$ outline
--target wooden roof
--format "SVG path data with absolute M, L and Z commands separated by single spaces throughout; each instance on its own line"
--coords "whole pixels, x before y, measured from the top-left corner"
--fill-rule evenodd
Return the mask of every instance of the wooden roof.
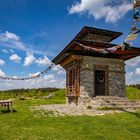
M 67 58 L 71 55 L 80 55 L 87 56 L 98 57 L 113 58 L 117 59 L 128 60 L 137 56 L 140 56 L 140 48 L 131 47 L 131 50 L 123 50 L 125 51 L 120 50 L 114 51 L 116 52 L 111 52 L 107 54 L 99 53 L 101 52 L 96 51 L 96 49 L 102 49 L 112 47 L 117 45 L 115 44 L 111 44 L 107 41 L 108 42 L 98 42 L 93 40 L 91 41 L 82 39 L 84 35 L 89 33 L 90 32 L 100 32 L 106 34 L 106 36 L 109 35 L 113 34 L 113 36 L 110 41 L 116 38 L 122 34 L 122 33 L 110 31 L 99 29 L 88 27 L 84 27 L 80 33 L 62 50 L 62 51 L 51 61 L 56 64 L 60 64 Z
M 121 32 L 117 32 L 108 30 L 101 29 L 90 27 L 84 26 L 86 27 L 83 27 L 81 31 L 78 33 L 74 39 L 82 40 L 86 40 L 88 38 L 86 38 L 89 34 L 91 38 L 92 37 L 91 35 L 93 35 L 93 37 L 95 37 L 95 35 L 102 38 L 100 38 L 100 42 L 106 42 L 110 42 L 115 39 L 121 35 L 123 34 Z M 99 41 L 95 41 L 98 39 L 93 38 L 93 39 L 89 41 L 99 42 Z M 106 40 L 103 40 L 103 36 L 104 38 Z

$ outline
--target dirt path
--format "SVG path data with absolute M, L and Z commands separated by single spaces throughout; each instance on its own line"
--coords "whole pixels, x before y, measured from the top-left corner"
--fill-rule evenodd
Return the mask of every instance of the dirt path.
M 53 113 L 54 116 L 79 116 L 86 115 L 90 116 L 103 115 L 117 113 L 123 112 L 126 110 L 98 110 L 94 108 L 90 107 L 81 106 L 71 105 L 62 104 L 62 105 L 55 104 L 53 105 L 42 105 L 33 107 L 32 109 L 35 110 L 41 111 L 41 110 L 45 112 L 45 113 L 49 112 Z M 135 110 L 130 110 L 133 111 Z

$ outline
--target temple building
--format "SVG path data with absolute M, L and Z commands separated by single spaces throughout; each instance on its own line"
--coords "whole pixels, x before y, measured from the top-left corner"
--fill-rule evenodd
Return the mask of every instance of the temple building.
M 140 55 L 140 48 L 131 47 L 131 49 L 122 51 L 123 50 L 119 49 L 113 52 L 106 53 L 102 53 L 98 50 L 116 46 L 116 44 L 109 43 L 123 34 L 120 32 L 118 32 L 100 29 L 89 27 L 84 27 L 76 36 L 76 37 L 51 61 L 57 65 L 60 64 L 66 71 L 66 95 L 69 103 L 73 102 L 77 103 L 84 102 L 82 103 L 89 101 L 89 99 L 92 100 L 97 96 L 114 96 L 125 97 L 125 61 Z

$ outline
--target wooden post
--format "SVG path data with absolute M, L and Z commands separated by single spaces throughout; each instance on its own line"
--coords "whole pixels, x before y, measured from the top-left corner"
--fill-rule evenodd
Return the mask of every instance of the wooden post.
M 80 97 L 80 62 L 78 62 L 78 94 Z
M 11 112 L 13 112 L 12 103 L 11 101 L 11 109 L 10 107 Z
M 10 103 L 7 102 L 6 105 L 7 103 L 8 110 L 9 112 L 10 108 L 9 105 L 10 107 Z
M 74 93 L 73 90 L 73 78 L 74 80 L 73 73 L 73 67 L 72 65 L 71 74 L 71 85 L 72 97 Z

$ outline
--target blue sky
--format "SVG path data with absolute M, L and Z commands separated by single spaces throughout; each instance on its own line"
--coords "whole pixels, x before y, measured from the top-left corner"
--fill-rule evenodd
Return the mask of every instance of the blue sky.
M 131 25 L 132 19 L 132 8 L 131 1 L 127 0 L 119 0 L 115 2 L 113 0 L 107 1 L 109 0 L 11 0 L 0 0 L 0 75 L 12 76 L 16 76 L 21 77 L 30 75 L 42 71 L 49 65 L 51 60 L 66 46 L 81 29 L 84 26 L 88 26 L 100 28 L 123 32 L 125 34 L 114 42 L 116 43 L 121 43 L 128 33 Z M 43 87 L 52 86 L 65 87 L 65 72 L 62 68 L 58 66 L 52 70 L 49 74 L 37 80 L 29 81 L 19 81 L 17 84 L 17 81 L 0 81 L 0 89 L 22 88 Z M 140 83 L 140 62 L 139 57 L 127 62 L 126 72 L 126 81 L 128 84 L 135 83 Z M 135 43 L 139 41 L 137 40 Z

